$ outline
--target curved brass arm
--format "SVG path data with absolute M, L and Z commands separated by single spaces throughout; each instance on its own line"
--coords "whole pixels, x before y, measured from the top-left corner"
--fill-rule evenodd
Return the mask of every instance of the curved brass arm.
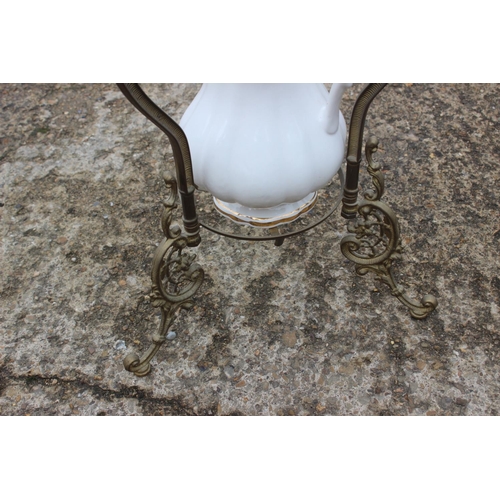
M 138 110 L 168 136 L 172 147 L 175 162 L 179 194 L 180 194 L 183 214 L 183 225 L 189 237 L 190 245 L 196 246 L 199 242 L 199 225 L 194 200 L 194 194 L 195 186 L 193 177 L 191 157 L 188 141 L 184 132 L 180 126 L 168 115 L 162 110 L 149 98 L 138 84 L 134 83 L 118 83 L 117 85 L 124 95 L 131 103 Z
M 357 211 L 358 185 L 359 179 L 359 167 L 361 162 L 363 135 L 366 117 L 369 107 L 374 99 L 387 84 L 383 83 L 372 84 L 367 85 L 356 100 L 351 117 L 349 131 L 347 158 L 347 167 L 342 210 L 341 215 L 347 219 L 352 219 L 356 217 Z

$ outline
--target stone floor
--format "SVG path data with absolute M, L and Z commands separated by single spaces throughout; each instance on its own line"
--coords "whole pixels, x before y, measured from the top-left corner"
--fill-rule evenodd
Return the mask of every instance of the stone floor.
M 342 256 L 339 246 L 346 223 L 338 214 L 316 228 L 277 247 L 270 242 L 239 242 L 202 230 L 202 244 L 193 250 L 206 275 L 192 310 L 182 311 L 173 326 L 177 338 L 166 343 L 153 360 L 151 373 L 141 379 L 123 369 L 123 357 L 130 352 L 144 352 L 159 324 L 158 310 L 150 306 L 150 271 L 153 253 L 161 238 L 159 222 L 165 192 L 160 172 L 172 166 L 172 153 L 165 136 L 136 111 L 113 84 L 87 85 L 0 85 L 0 214 L 1 248 L 0 305 L 0 415 L 495 415 L 499 414 L 500 309 L 500 210 L 498 201 L 500 142 L 500 84 L 403 84 L 388 86 L 371 106 L 366 131 L 381 139 L 377 156 L 386 175 L 386 200 L 398 213 L 405 252 L 395 264 L 396 275 L 414 299 L 431 292 L 439 299 L 439 307 L 425 320 L 413 320 L 405 307 L 392 296 L 389 288 L 370 275 L 356 276 L 353 264 Z M 144 89 L 178 121 L 199 88 L 197 84 L 144 85 Z M 348 90 L 341 106 L 347 121 L 360 84 Z M 369 178 L 363 171 L 361 187 L 369 187 Z

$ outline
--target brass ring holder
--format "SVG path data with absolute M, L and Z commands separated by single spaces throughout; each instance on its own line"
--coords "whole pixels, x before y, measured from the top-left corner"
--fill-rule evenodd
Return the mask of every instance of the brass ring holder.
M 211 195 L 199 193 L 197 195 L 208 198 L 205 202 L 205 213 L 199 216 L 200 225 L 211 232 L 230 238 L 249 241 L 263 241 L 274 240 L 276 246 L 280 246 L 285 239 L 305 232 L 319 225 L 330 217 L 337 209 L 342 201 L 343 192 L 345 184 L 345 177 L 341 168 L 336 175 L 326 187 L 318 191 L 317 199 L 313 208 L 305 214 L 289 223 L 282 224 L 278 226 L 269 228 L 238 225 L 222 215 L 214 207 L 211 217 L 208 217 L 206 211 L 211 199 Z
M 327 220 L 342 202 L 341 216 L 348 220 L 347 234 L 340 243 L 342 254 L 355 264 L 357 274 L 364 275 L 371 272 L 390 287 L 393 295 L 408 308 L 412 318 L 424 319 L 437 307 L 436 297 L 427 294 L 419 301 L 409 298 L 402 287 L 396 283 L 391 263 L 402 254 L 399 224 L 395 213 L 381 198 L 384 193 L 384 177 L 379 164 L 374 161 L 373 154 L 377 151 L 378 140 L 372 136 L 366 143 L 365 152 L 368 173 L 371 177 L 373 187 L 365 191 L 363 199 L 358 202 L 359 186 L 359 172 L 366 115 L 373 100 L 387 84 L 368 84 L 358 97 L 351 116 L 348 139 L 346 177 L 340 169 L 337 175 L 340 189 L 333 187 L 334 178 L 320 196 L 326 197 L 328 202 L 318 211 L 316 206 L 303 218 L 272 228 L 258 228 L 255 234 L 236 229 L 237 225 L 233 223 L 231 230 L 222 229 L 204 216 L 199 222 L 196 207 L 197 188 L 194 182 L 188 141 L 181 127 L 152 101 L 138 84 L 117 84 L 124 95 L 140 112 L 168 136 L 173 149 L 176 173 L 176 177 L 165 175 L 164 179 L 169 195 L 165 201 L 161 222 L 164 238 L 154 254 L 151 274 L 152 284 L 151 302 L 153 307 L 160 307 L 162 316 L 159 331 L 153 335 L 152 344 L 143 355 L 129 354 L 124 359 L 124 367 L 138 376 L 145 376 L 150 372 L 152 359 L 163 343 L 173 335 L 169 330 L 179 310 L 188 309 L 193 305 L 192 298 L 202 284 L 204 277 L 203 269 L 194 262 L 194 256 L 184 253 L 187 247 L 197 247 L 200 243 L 200 226 L 225 237 L 256 241 L 274 240 L 276 246 L 280 246 L 286 238 L 305 232 Z M 178 195 L 181 199 L 183 228 L 172 224 L 173 212 L 177 207 Z

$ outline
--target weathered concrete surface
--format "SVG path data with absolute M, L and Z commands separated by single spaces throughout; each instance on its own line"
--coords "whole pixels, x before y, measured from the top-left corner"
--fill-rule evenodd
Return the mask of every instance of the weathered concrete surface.
M 370 110 L 367 130 L 382 140 L 378 157 L 387 173 L 387 200 L 398 213 L 407 251 L 395 270 L 414 297 L 433 292 L 441 305 L 426 321 L 411 320 L 406 309 L 373 276 L 358 277 L 338 249 L 345 223 L 339 216 L 278 248 L 269 243 L 249 243 L 225 239 L 204 231 L 196 254 L 207 275 L 193 312 L 182 312 L 174 327 L 178 337 L 161 348 L 149 376 L 141 379 L 125 371 L 121 362 L 126 352 L 145 350 L 160 318 L 149 303 L 149 271 L 154 247 L 160 240 L 159 219 L 164 191 L 159 172 L 173 161 L 167 140 L 110 85 L 0 85 L 1 308 L 0 313 L 0 413 L 4 415 L 170 415 L 242 414 L 249 415 L 495 415 L 499 414 L 500 308 L 499 244 L 500 234 L 498 195 L 500 172 L 499 85 L 396 85 L 384 90 Z M 156 101 L 178 120 L 195 94 L 199 85 L 145 85 Z M 346 119 L 360 85 L 354 87 L 342 105 Z

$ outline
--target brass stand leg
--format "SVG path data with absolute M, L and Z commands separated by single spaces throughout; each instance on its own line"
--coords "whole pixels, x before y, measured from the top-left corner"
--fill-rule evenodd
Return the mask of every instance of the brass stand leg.
M 347 229 L 350 234 L 344 237 L 341 242 L 341 250 L 344 256 L 356 264 L 356 272 L 360 275 L 364 275 L 370 272 L 376 273 L 377 277 L 391 288 L 392 294 L 408 308 L 412 317 L 419 319 L 426 318 L 437 306 L 437 299 L 432 295 L 426 295 L 418 302 L 409 298 L 406 294 L 402 286 L 396 283 L 392 269 L 392 261 L 400 256 L 401 250 L 400 230 L 396 215 L 388 205 L 380 200 L 384 192 L 384 177 L 379 165 L 373 161 L 373 153 L 377 151 L 378 141 L 375 137 L 371 137 L 366 144 L 365 151 L 368 164 L 367 170 L 372 179 L 373 188 L 366 191 L 363 200 L 356 206 L 359 217 L 348 222 Z
M 163 176 L 170 196 L 164 203 L 164 209 L 162 217 L 162 228 L 165 238 L 158 247 L 154 255 L 152 269 L 152 306 L 161 308 L 162 319 L 158 333 L 153 336 L 151 345 L 141 358 L 135 354 L 128 354 L 124 360 L 125 368 L 139 376 L 146 376 L 151 370 L 150 362 L 165 341 L 174 337 L 175 333 L 168 331 L 179 309 L 189 309 L 193 304 L 191 298 L 202 284 L 204 273 L 200 266 L 193 263 L 195 256 L 185 255 L 181 252 L 187 247 L 197 247 L 200 242 L 200 226 L 198 221 L 194 199 L 195 186 L 193 176 L 190 151 L 186 135 L 180 126 L 148 97 L 138 84 L 130 83 L 119 83 L 118 86 L 126 98 L 149 120 L 167 135 L 171 144 L 176 168 L 176 178 L 169 175 Z M 181 196 L 183 231 L 178 225 L 172 226 L 172 212 L 177 206 L 177 195 Z
M 170 192 L 169 197 L 164 203 L 164 209 L 162 217 L 162 228 L 165 238 L 158 247 L 154 255 L 151 274 L 152 282 L 152 306 L 161 308 L 162 317 L 159 332 L 153 335 L 151 347 L 140 357 L 136 354 L 129 354 L 124 358 L 124 367 L 138 376 L 146 376 L 150 371 L 151 367 L 150 362 L 161 346 L 173 333 L 168 333 L 178 310 L 191 308 L 193 304 L 191 299 L 201 285 L 204 278 L 204 271 L 199 265 L 194 263 L 195 255 L 182 255 L 182 251 L 189 245 L 189 237 L 176 225 L 172 226 L 172 212 L 177 208 L 177 182 L 172 176 L 164 176 L 165 183 Z

